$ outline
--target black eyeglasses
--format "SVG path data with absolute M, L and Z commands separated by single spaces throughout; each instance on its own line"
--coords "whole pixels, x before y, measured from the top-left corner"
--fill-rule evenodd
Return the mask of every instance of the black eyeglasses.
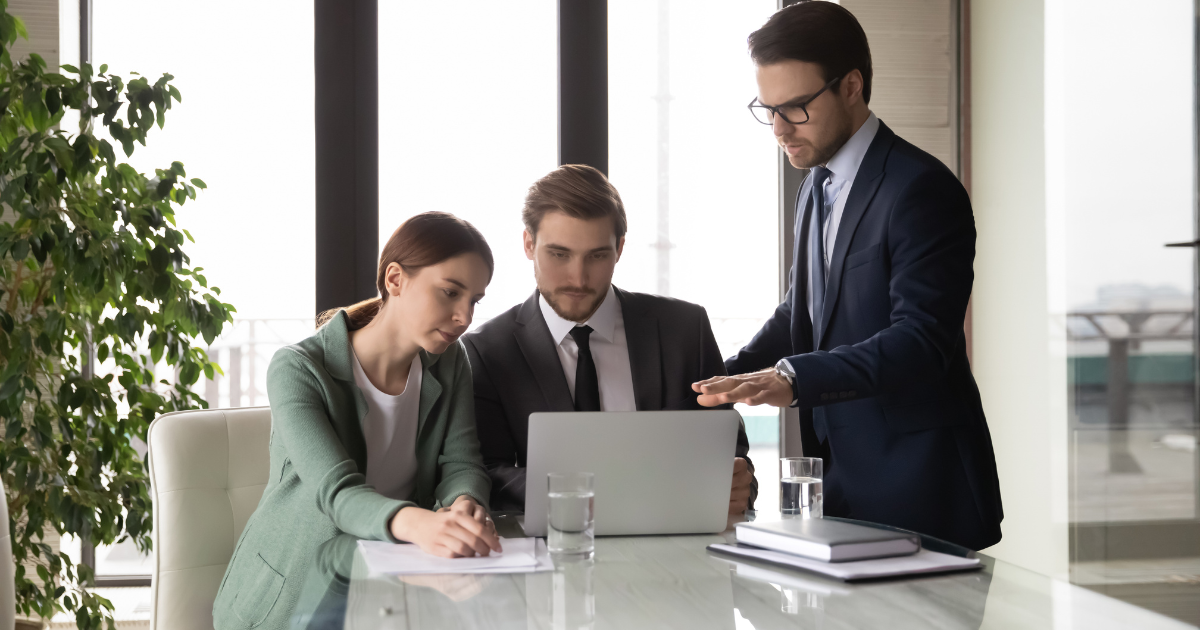
M 785 104 L 777 107 L 766 105 L 759 102 L 757 97 L 750 102 L 748 108 L 759 123 L 772 126 L 776 113 L 786 122 L 795 126 L 809 122 L 809 115 L 806 107 L 843 77 L 836 77 L 827 83 L 815 94 L 802 102 Z

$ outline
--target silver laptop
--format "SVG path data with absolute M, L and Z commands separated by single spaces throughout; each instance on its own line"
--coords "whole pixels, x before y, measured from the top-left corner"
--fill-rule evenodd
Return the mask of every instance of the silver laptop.
M 592 472 L 595 476 L 595 534 L 600 535 L 694 534 L 721 532 L 726 526 L 737 431 L 742 418 L 733 410 L 700 411 L 534 413 L 529 416 L 524 532 L 528 536 L 544 536 L 547 532 L 547 474 L 551 472 Z

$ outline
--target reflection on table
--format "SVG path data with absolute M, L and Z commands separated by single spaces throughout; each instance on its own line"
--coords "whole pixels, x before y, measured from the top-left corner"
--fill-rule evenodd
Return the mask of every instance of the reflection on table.
M 436 628 L 507 629 L 708 628 L 733 630 L 787 628 L 835 629 L 846 628 L 948 628 L 952 629 L 1001 628 L 1183 628 L 1190 627 L 1151 612 L 984 557 L 984 570 L 966 573 L 850 584 L 815 575 L 753 562 L 736 562 L 706 551 L 708 544 L 733 541 L 732 530 L 716 536 L 598 537 L 593 559 L 557 559 L 554 572 L 520 574 L 368 576 L 354 537 L 344 534 L 325 543 L 319 550 L 293 618 L 294 628 L 377 630 Z M 515 514 L 496 518 L 502 536 L 521 536 Z

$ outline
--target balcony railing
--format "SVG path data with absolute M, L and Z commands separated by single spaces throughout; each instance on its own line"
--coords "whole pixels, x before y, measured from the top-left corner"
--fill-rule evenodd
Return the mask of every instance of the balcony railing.
M 203 380 L 203 396 L 211 408 L 226 408 L 264 405 L 268 404 L 266 393 L 266 369 L 274 353 L 280 348 L 297 342 L 313 334 L 315 327 L 315 319 L 244 319 L 236 320 L 208 350 L 210 359 L 220 365 L 225 375 L 216 374 L 213 380 Z
M 1191 344 L 1195 331 L 1195 315 L 1193 310 L 1140 310 L 1076 311 L 1067 314 L 1067 336 L 1069 341 L 1081 346 L 1091 342 L 1102 342 L 1106 345 L 1105 366 L 1105 389 L 1107 416 L 1109 471 L 1117 473 L 1135 473 L 1143 471 L 1129 450 L 1130 407 L 1133 382 L 1131 378 L 1131 354 L 1151 342 L 1188 342 L 1184 355 L 1191 358 L 1187 361 L 1172 361 L 1173 355 L 1160 355 L 1157 359 L 1164 369 L 1145 371 L 1157 374 L 1159 380 L 1190 388 L 1188 395 L 1192 402 L 1194 415 L 1195 361 Z M 1087 381 L 1079 375 L 1079 356 L 1072 356 L 1076 369 L 1071 377 L 1076 386 Z

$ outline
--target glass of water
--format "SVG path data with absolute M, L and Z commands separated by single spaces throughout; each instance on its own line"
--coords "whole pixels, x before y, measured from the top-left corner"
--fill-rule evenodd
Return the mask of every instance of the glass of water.
M 823 460 L 819 458 L 797 457 L 781 458 L 780 493 L 780 510 L 783 518 L 821 518 L 823 514 Z
M 548 525 L 547 546 L 549 551 L 556 554 L 589 555 L 594 551 L 594 477 L 593 473 L 549 473 L 548 478 Z

